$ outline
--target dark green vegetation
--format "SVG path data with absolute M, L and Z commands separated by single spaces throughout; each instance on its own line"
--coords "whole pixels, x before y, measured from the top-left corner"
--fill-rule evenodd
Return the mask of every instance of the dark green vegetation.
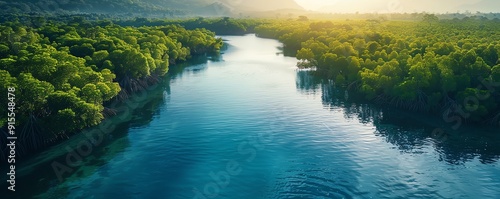
M 124 26 L 133 26 L 137 27 L 146 26 L 155 26 L 176 25 L 174 24 L 180 25 L 188 29 L 196 29 L 203 28 L 215 32 L 219 35 L 241 35 L 255 32 L 255 27 L 263 23 L 266 20 L 256 19 L 237 19 L 228 17 L 216 18 L 209 18 L 197 17 L 199 18 L 185 19 L 158 19 L 138 18 L 127 20 L 119 19 L 114 23 Z
M 83 1 L 67 0 L 18 0 L 16 1 L 8 1 L 0 2 L 0 9 L 8 13 L 30 13 L 34 12 L 41 13 L 51 13 L 55 12 L 60 13 L 95 13 L 118 14 L 124 17 L 141 16 L 173 17 L 198 15 L 207 16 L 238 15 L 242 13 L 289 9 L 301 10 L 303 9 L 292 0 L 277 0 L 269 1 L 263 0 L 245 1 L 223 0 L 108 0 L 104 1 L 100 0 L 87 0 Z
M 338 85 L 377 103 L 410 110 L 442 114 L 447 120 L 454 121 L 453 117 L 462 117 L 472 123 L 498 123 L 500 116 L 500 93 L 498 88 L 500 80 L 500 64 L 499 60 L 500 46 L 500 24 L 497 19 L 491 20 L 483 18 L 469 18 L 439 21 L 433 15 L 427 15 L 422 22 L 406 22 L 371 20 L 363 21 L 289 21 L 278 21 L 257 27 L 256 31 L 259 36 L 280 39 L 286 47 L 297 51 L 296 57 L 301 60 L 298 67 L 317 67 L 316 74 L 332 80 Z
M 18 13 L 41 12 L 47 13 L 58 12 L 77 12 L 100 13 L 108 13 L 123 14 L 125 13 L 137 15 L 143 15 L 147 14 L 152 15 L 162 15 L 166 16 L 179 15 L 186 15 L 189 10 L 195 8 L 200 8 L 210 4 L 210 0 L 186 0 L 182 1 L 170 0 L 131 0 L 127 1 L 123 0 L 109 0 L 104 2 L 97 0 L 76 1 L 60 0 L 18 0 L 20 1 L 4 2 L 0 4 L 0 9 L 4 10 L 11 13 Z
M 193 55 L 201 55 L 218 52 L 223 40 L 215 38 L 215 34 L 205 29 L 188 30 L 178 25 L 172 25 L 136 28 L 119 26 L 108 21 L 89 22 L 77 17 L 66 23 L 45 20 L 37 17 L 32 19 L 41 21 L 35 26 L 27 26 L 17 22 L 0 23 L 0 86 L 0 92 L 6 94 L 8 87 L 12 86 L 16 88 L 17 109 L 16 114 L 16 131 L 20 140 L 18 146 L 21 155 L 59 139 L 64 138 L 84 128 L 96 125 L 108 115 L 114 115 L 115 111 L 105 108 L 110 101 L 124 99 L 132 92 L 138 91 L 158 81 L 169 70 L 169 65 L 189 59 Z M 4 126 L 6 122 L 7 110 L 3 107 L 0 111 L 0 126 Z M 7 98 L 1 98 L 0 104 L 7 104 Z

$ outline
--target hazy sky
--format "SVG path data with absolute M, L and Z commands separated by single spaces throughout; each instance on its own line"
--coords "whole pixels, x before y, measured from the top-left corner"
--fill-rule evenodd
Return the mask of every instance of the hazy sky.
M 473 12 L 479 11 L 484 12 L 500 12 L 500 0 L 294 0 L 300 5 L 306 9 L 311 10 L 330 12 L 346 12 L 351 13 L 359 11 L 360 12 L 376 12 L 380 13 L 389 12 L 420 12 L 424 11 L 431 12 L 438 12 L 442 13 L 447 12 L 456 12 L 458 11 L 463 12 L 467 10 Z

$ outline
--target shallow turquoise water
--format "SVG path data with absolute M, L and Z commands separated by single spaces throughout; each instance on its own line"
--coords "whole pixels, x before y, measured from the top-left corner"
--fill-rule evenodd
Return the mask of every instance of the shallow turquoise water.
M 246 199 L 269 198 L 500 198 L 500 172 L 498 160 L 500 153 L 500 138 L 496 129 L 462 127 L 457 131 L 449 131 L 444 135 L 433 135 L 433 129 L 447 125 L 439 120 L 353 102 L 345 93 L 337 90 L 332 84 L 313 78 L 308 71 L 296 71 L 296 58 L 285 57 L 279 52 L 280 42 L 248 36 L 225 36 L 229 47 L 220 58 L 205 60 L 176 72 L 174 67 L 165 83 L 133 98 L 126 105 L 119 105 L 122 115 L 111 119 L 108 127 L 97 128 L 90 132 L 96 138 L 102 137 L 102 141 L 90 141 L 91 145 L 85 145 L 89 139 L 82 135 L 55 147 L 19 165 L 17 198 L 173 198 L 223 198 Z M 68 156 L 68 152 L 75 152 L 82 158 L 80 162 Z M 62 177 L 59 181 L 53 165 L 58 165 Z

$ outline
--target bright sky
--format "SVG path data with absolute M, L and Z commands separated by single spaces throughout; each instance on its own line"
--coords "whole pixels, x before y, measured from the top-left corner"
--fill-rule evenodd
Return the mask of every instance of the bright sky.
M 474 12 L 478 11 L 485 12 L 500 12 L 500 0 L 294 0 L 301 6 L 308 10 L 330 12 L 353 13 L 358 11 L 361 12 L 376 12 L 380 13 L 393 12 L 420 12 L 424 11 L 429 12 L 438 12 L 443 13 L 447 12 L 468 11 Z

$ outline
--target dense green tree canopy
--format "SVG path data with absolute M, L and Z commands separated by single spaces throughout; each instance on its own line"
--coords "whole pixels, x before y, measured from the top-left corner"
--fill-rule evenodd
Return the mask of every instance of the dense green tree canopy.
M 9 87 L 14 87 L 17 101 L 16 120 L 20 129 L 28 129 L 22 133 L 24 138 L 35 140 L 39 143 L 23 148 L 35 148 L 44 144 L 49 140 L 53 140 L 76 132 L 84 128 L 99 124 L 104 117 L 105 104 L 113 100 L 122 99 L 128 95 L 127 93 L 139 90 L 150 84 L 150 80 L 166 74 L 170 65 L 187 60 L 192 56 L 218 52 L 222 45 L 222 40 L 215 37 L 214 33 L 204 29 L 188 30 L 179 25 L 148 26 L 138 27 L 126 27 L 100 21 L 87 21 L 80 17 L 74 17 L 70 23 L 64 23 L 36 16 L 34 20 L 42 22 L 35 25 L 25 25 L 18 22 L 7 22 L 0 25 L 0 89 L 5 95 Z M 1 109 L 0 126 L 5 126 L 7 119 L 6 109 Z M 7 104 L 7 98 L 1 98 L 0 103 Z M 32 129 L 44 129 L 41 133 Z M 31 128 L 23 128 L 27 124 Z
M 316 74 L 333 80 L 336 84 L 354 89 L 367 99 L 397 107 L 422 111 L 434 111 L 451 107 L 468 107 L 467 121 L 486 122 L 500 113 L 500 105 L 499 90 L 483 82 L 500 82 L 499 62 L 500 50 L 500 24 L 493 20 L 470 19 L 439 21 L 436 15 L 425 14 L 422 21 L 399 22 L 395 21 L 377 22 L 376 26 L 373 21 L 317 21 L 277 20 L 259 25 L 255 29 L 259 36 L 274 38 L 283 42 L 286 48 L 295 49 L 299 67 L 316 67 Z M 481 106 L 475 106 L 470 102 L 470 98 L 479 100 Z M 486 100 L 477 96 L 489 96 Z

